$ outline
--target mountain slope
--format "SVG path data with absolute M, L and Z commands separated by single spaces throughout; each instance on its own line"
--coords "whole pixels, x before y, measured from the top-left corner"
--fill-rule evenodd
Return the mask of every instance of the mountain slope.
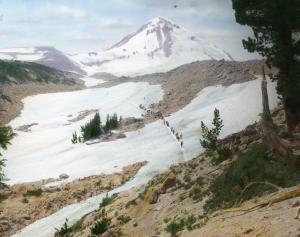
M 43 83 L 64 84 L 73 85 L 79 83 L 76 79 L 76 74 L 59 71 L 55 69 L 42 65 L 34 63 L 18 61 L 14 61 L 0 60 L 0 85 L 9 85 L 31 83 Z
M 59 70 L 73 72 L 84 75 L 85 73 L 78 64 L 74 62 L 67 56 L 63 53 L 53 47 L 25 47 L 23 48 L 14 48 L 0 49 L 0 59 L 26 61 L 38 63 L 46 66 L 54 68 Z
M 199 60 L 208 60 L 212 59 L 219 60 L 223 59 L 228 60 L 233 60 L 229 54 L 204 40 L 178 25 L 162 17 L 158 17 L 148 22 L 137 31 L 127 36 L 108 50 L 101 52 L 94 52 L 83 54 L 76 54 L 71 56 L 72 59 L 82 66 L 82 68 L 90 74 L 101 72 L 108 72 L 119 76 L 130 75 L 138 75 L 156 72 L 164 72 L 184 64 Z
M 47 93 L 61 91 L 68 91 L 78 89 L 83 87 L 83 82 L 77 79 L 78 75 L 73 73 L 60 71 L 39 64 L 28 62 L 4 60 L 0 60 L 0 123 L 6 123 L 17 116 L 23 107 L 22 100 L 24 97 L 42 93 Z

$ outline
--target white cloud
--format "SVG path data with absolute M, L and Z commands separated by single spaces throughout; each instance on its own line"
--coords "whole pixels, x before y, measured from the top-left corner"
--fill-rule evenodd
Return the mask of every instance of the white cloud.
M 103 20 L 102 21 L 98 23 L 100 27 L 106 29 L 117 29 L 128 28 L 134 25 L 129 22 L 115 18 L 108 18 Z
M 93 17 L 92 14 L 84 10 L 78 9 L 63 5 L 55 6 L 57 5 L 48 5 L 46 8 L 45 14 L 46 14 L 51 17 L 57 17 L 75 20 L 88 20 L 92 18 Z
M 25 16 L 21 16 L 14 18 L 10 21 L 9 22 L 10 24 L 15 25 L 32 24 L 37 24 L 41 23 L 43 19 L 39 17 L 32 16 L 28 16 L 29 15 Z
M 55 6 L 57 5 L 52 5 L 48 4 L 43 8 L 36 12 L 32 12 L 29 14 L 18 15 L 11 18 L 7 20 L 7 23 L 13 25 L 24 25 L 43 24 L 52 22 L 56 21 L 57 22 L 86 22 L 91 20 L 94 16 L 88 12 L 80 9 L 72 8 L 67 6 L 61 5 Z
M 106 40 L 96 37 L 92 36 L 88 36 L 84 37 L 85 36 L 81 37 L 75 38 L 69 41 L 76 41 L 80 43 L 92 45 L 101 45 L 107 42 L 106 41 Z

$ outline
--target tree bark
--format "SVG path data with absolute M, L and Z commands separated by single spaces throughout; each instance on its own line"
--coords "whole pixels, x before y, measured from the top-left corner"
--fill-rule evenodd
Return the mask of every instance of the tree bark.
M 283 102 L 285 113 L 286 122 L 287 126 L 288 133 L 292 136 L 299 122 L 298 114 L 297 113 L 292 111 L 289 105 L 288 100 L 287 98 L 283 98 Z
M 261 83 L 263 109 L 262 120 L 263 141 L 266 146 L 278 157 L 283 158 L 289 156 L 290 154 L 289 148 L 287 144 L 279 137 L 275 131 L 275 127 L 273 121 L 269 107 L 269 103 L 267 85 L 267 79 L 266 81 L 264 66 L 263 66 L 262 70 L 263 74 L 262 85 Z
M 284 50 L 285 54 L 283 56 L 283 60 L 280 61 L 279 66 L 279 74 L 281 78 L 281 80 L 287 80 L 291 77 L 290 73 L 291 69 L 291 65 L 294 60 L 295 55 L 295 51 L 294 51 L 292 46 L 293 44 L 292 35 L 292 31 L 288 26 L 286 23 L 282 28 L 280 32 L 280 42 L 281 46 L 286 50 Z M 297 109 L 293 104 L 292 98 L 289 98 L 289 96 L 286 91 L 283 95 L 283 102 L 285 114 L 286 119 L 287 129 L 290 135 L 293 135 L 293 133 L 300 121 L 300 117 Z

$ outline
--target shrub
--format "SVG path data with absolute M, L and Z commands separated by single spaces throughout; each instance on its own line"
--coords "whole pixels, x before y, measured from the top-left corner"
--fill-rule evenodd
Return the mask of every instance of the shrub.
M 205 205 L 206 212 L 210 212 L 220 208 L 228 208 L 233 206 L 237 202 L 243 200 L 247 200 L 255 196 L 264 194 L 265 192 L 269 192 L 275 190 L 270 186 L 261 184 L 253 185 L 242 193 L 242 192 L 248 184 L 255 182 L 268 182 L 282 187 L 286 187 L 294 185 L 300 180 L 300 166 L 299 161 L 291 161 L 284 163 L 278 160 L 271 160 L 266 153 L 267 153 L 267 149 L 262 144 L 257 144 L 249 147 L 248 151 L 245 153 L 239 153 L 239 159 L 235 161 L 218 177 L 213 182 L 209 188 L 212 195 L 209 201 Z
M 232 153 L 230 149 L 226 147 L 222 147 L 224 148 L 221 148 L 217 150 L 217 154 L 213 157 L 212 162 L 213 165 L 217 165 L 221 163 L 226 160 L 230 159 L 232 157 Z
M 107 192 L 106 197 L 103 198 L 101 204 L 100 202 L 99 208 L 101 208 L 106 206 L 112 203 L 112 202 L 115 198 L 117 195 L 118 194 L 114 194 L 110 197 L 108 197 L 108 193 Z
M 117 220 L 119 220 L 121 224 L 125 224 L 129 222 L 131 219 L 131 217 L 130 216 L 122 215 L 118 217 Z
M 105 209 L 103 209 L 100 215 L 100 220 L 96 222 L 95 227 L 94 225 L 91 229 L 91 234 L 97 236 L 105 232 L 109 227 L 111 223 L 111 219 L 107 217 L 107 212 L 106 214 Z
M 68 219 L 66 219 L 65 222 L 61 228 L 59 229 L 56 228 L 56 232 L 55 236 L 57 236 L 57 234 L 60 236 L 67 236 L 65 237 L 69 236 L 70 233 L 72 233 L 72 228 L 68 226 Z
M 181 232 L 184 228 L 184 223 L 183 221 L 177 222 L 173 220 L 173 221 L 168 224 L 166 228 L 166 231 L 170 233 L 171 235 L 171 236 L 175 237 L 180 230 Z
M 194 227 L 195 222 L 196 224 L 197 218 L 193 215 L 191 215 L 184 219 L 181 219 L 181 220 L 177 222 L 174 220 L 167 225 L 166 230 L 168 232 L 172 235 L 170 236 L 176 236 L 178 232 L 183 230 L 185 227 L 189 230 L 192 230 Z
M 202 197 L 201 193 L 202 195 L 202 193 L 200 188 L 198 187 L 193 187 L 189 193 L 189 196 L 194 200 L 200 200 Z
M 22 203 L 28 203 L 29 202 L 27 198 L 23 198 L 22 201 Z
M 214 118 L 212 123 L 213 127 L 210 129 L 205 125 L 203 121 L 201 121 L 201 130 L 202 138 L 204 139 L 200 139 L 201 146 L 211 151 L 216 151 L 217 149 L 217 143 L 218 137 L 220 134 L 221 130 L 223 126 L 223 122 L 220 117 L 220 114 L 218 109 L 215 109 L 214 112 Z
M 198 184 L 199 186 L 203 186 L 204 184 L 204 178 L 202 176 L 198 176 L 195 181 L 197 185 Z
M 23 195 L 26 196 L 33 196 L 38 197 L 42 195 L 43 191 L 41 188 L 37 188 L 39 189 L 30 190 L 26 190 L 28 191 Z
M 128 201 L 125 206 L 125 208 L 127 208 L 131 206 L 132 205 L 137 205 L 136 199 L 134 199 L 129 201 Z
M 185 225 L 188 230 L 192 230 L 193 228 L 194 223 L 197 221 L 196 217 L 193 215 L 192 215 L 188 217 L 184 220 L 184 223 Z

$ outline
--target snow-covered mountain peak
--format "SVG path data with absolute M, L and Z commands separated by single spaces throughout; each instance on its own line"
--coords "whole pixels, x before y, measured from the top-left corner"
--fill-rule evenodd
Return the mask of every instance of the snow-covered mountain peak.
M 82 66 L 82 68 L 90 74 L 101 72 L 111 73 L 120 76 L 131 76 L 159 72 L 165 72 L 181 65 L 197 61 L 214 59 L 215 60 L 233 60 L 228 53 L 207 42 L 203 39 L 190 31 L 168 19 L 161 17 L 157 17 L 148 21 L 136 31 L 126 36 L 120 41 L 107 50 L 100 52 L 87 53 L 72 55 L 72 59 Z
M 166 26 L 171 28 L 174 27 L 179 28 L 179 26 L 170 20 L 166 18 L 162 17 L 158 17 L 154 18 L 148 21 L 149 22 L 145 24 L 149 26 L 147 27 L 152 27 L 156 28 L 154 27 Z
M 155 56 L 162 56 L 169 57 L 171 54 L 171 48 L 173 43 L 172 40 L 176 38 L 171 34 L 174 34 L 176 30 L 180 29 L 180 26 L 162 17 L 158 17 L 149 21 L 135 32 L 128 35 L 110 49 L 122 48 L 123 51 L 132 53 L 133 55 L 142 53 L 147 55 L 148 57 L 152 58 Z

